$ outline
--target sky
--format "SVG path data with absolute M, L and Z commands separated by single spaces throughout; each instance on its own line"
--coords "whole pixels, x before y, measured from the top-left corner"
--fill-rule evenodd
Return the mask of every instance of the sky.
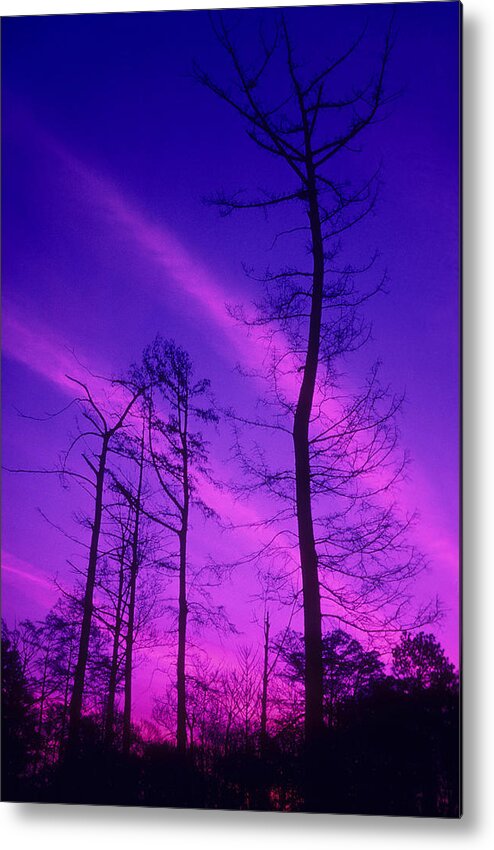
M 70 411 L 47 422 L 19 417 L 19 410 L 37 418 L 68 405 L 74 392 L 65 374 L 79 374 L 83 364 L 98 374 L 114 374 L 128 367 L 158 332 L 189 350 L 198 375 L 209 377 L 218 409 L 232 406 L 253 411 L 261 388 L 258 379 L 242 376 L 236 367 L 263 368 L 264 346 L 231 318 L 227 304 L 251 304 L 259 293 L 255 282 L 245 275 L 242 263 L 262 269 L 295 250 L 286 240 L 273 251 L 273 238 L 284 223 L 252 212 L 224 218 L 202 200 L 220 190 L 278 188 L 284 176 L 279 164 L 251 144 L 238 117 L 196 81 L 192 72 L 195 61 L 222 80 L 228 69 L 204 11 L 10 18 L 2 20 L 3 132 L 3 397 L 3 462 L 5 467 L 52 468 L 74 427 Z M 428 560 L 429 570 L 417 582 L 417 599 L 439 596 L 445 615 L 434 629 L 453 661 L 458 662 L 459 561 L 459 33 L 459 5 L 453 2 L 396 4 L 396 41 L 388 73 L 398 94 L 384 120 L 370 129 L 352 167 L 363 175 L 382 165 L 382 185 L 376 211 L 349 245 L 357 262 L 378 249 L 380 268 L 388 270 L 388 293 L 368 306 L 373 333 L 369 346 L 346 366 L 348 381 L 357 384 L 366 366 L 379 357 L 385 381 L 407 396 L 401 420 L 401 441 L 412 459 L 400 496 L 403 509 L 419 513 L 413 539 Z M 78 493 L 61 489 L 56 476 L 25 476 L 3 473 L 2 610 L 9 622 L 44 616 L 56 599 L 53 578 L 70 585 L 74 545 L 55 526 L 72 531 Z M 390 5 L 287 9 L 287 24 L 296 36 L 297 55 L 312 68 L 342 51 L 366 27 L 357 55 L 335 81 L 343 88 L 357 84 L 376 63 L 390 16 Z M 259 642 L 254 595 L 259 591 L 255 573 L 244 567 L 216 593 L 240 631 L 233 643 L 209 634 L 203 640 L 215 659 L 239 643 Z M 221 534 L 196 518 L 192 556 L 230 559 L 255 544 L 253 529 Z M 241 50 L 249 56 L 261 23 L 270 30 L 276 10 L 226 12 Z M 208 494 L 224 519 L 245 525 L 263 514 L 262 499 L 245 503 L 213 489 Z M 210 435 L 213 467 L 222 479 L 238 476 L 230 457 L 231 438 L 225 425 Z M 156 659 L 147 661 L 139 674 L 135 709 L 145 715 L 160 684 Z

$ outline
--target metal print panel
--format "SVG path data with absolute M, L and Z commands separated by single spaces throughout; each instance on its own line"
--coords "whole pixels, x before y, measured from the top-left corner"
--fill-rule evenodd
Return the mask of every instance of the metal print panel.
M 460 816 L 459 711 L 459 584 L 460 4 L 455 1 L 319 7 L 6 18 L 3 22 L 3 281 L 2 796 L 4 800 L 363 814 L 455 818 Z

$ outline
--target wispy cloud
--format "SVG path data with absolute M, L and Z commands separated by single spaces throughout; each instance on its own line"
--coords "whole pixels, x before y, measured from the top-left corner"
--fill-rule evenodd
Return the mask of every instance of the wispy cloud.
M 188 296 L 196 304 L 197 316 L 211 324 L 218 335 L 218 349 L 222 355 L 227 351 L 230 359 L 233 351 L 245 367 L 262 370 L 267 352 L 266 343 L 261 333 L 252 330 L 248 334 L 230 314 L 226 304 L 232 301 L 232 294 L 228 287 L 221 283 L 202 260 L 194 254 L 164 222 L 157 224 L 127 198 L 121 190 L 110 180 L 96 171 L 43 131 L 38 130 L 46 146 L 70 172 L 72 176 L 71 186 L 77 190 L 78 183 L 81 196 L 92 202 L 94 208 L 109 217 L 133 245 L 135 250 L 148 262 L 154 263 L 165 272 L 160 288 L 153 283 L 151 293 L 156 298 L 164 298 L 169 304 L 170 292 L 170 283 L 175 284 L 179 292 Z M 141 285 L 147 285 L 145 276 Z
M 66 375 L 81 371 L 79 366 L 66 343 L 51 329 L 33 320 L 26 314 L 22 314 L 14 305 L 6 303 L 4 307 L 2 348 L 4 356 L 10 357 L 21 363 L 45 379 L 54 384 L 65 393 L 74 394 L 74 385 Z
M 2 553 L 2 570 L 26 581 L 40 585 L 48 589 L 52 590 L 53 586 L 50 582 L 35 572 L 35 568 L 9 553 Z M 12 563 L 20 563 L 24 566 L 21 570 L 18 566 L 12 566 Z
M 102 212 L 130 243 L 141 258 L 160 267 L 164 271 L 162 288 L 153 285 L 150 296 L 169 300 L 169 282 L 173 282 L 179 291 L 187 294 L 196 306 L 196 315 L 215 329 L 212 335 L 222 355 L 239 359 L 244 368 L 263 371 L 269 347 L 262 334 L 254 330 L 249 337 L 227 311 L 226 304 L 232 298 L 227 286 L 219 281 L 206 264 L 188 248 L 165 222 L 156 223 L 126 197 L 119 187 L 75 156 L 58 141 L 33 123 L 34 130 L 45 147 L 71 174 L 71 189 L 89 202 L 100 216 Z M 34 325 L 8 310 L 6 314 L 6 352 L 67 392 L 73 389 L 65 376 L 74 362 L 65 345 L 50 332 Z M 415 534 L 418 543 L 441 572 L 456 577 L 458 568 L 458 542 L 447 530 L 447 523 L 432 508 L 437 500 L 433 486 L 415 463 L 412 474 L 413 482 L 402 489 L 402 507 L 411 511 L 418 502 L 423 515 Z M 295 394 L 298 379 L 288 367 L 283 389 L 291 395 Z M 225 498 L 209 493 L 220 507 L 225 507 Z M 258 516 L 253 509 L 251 517 Z

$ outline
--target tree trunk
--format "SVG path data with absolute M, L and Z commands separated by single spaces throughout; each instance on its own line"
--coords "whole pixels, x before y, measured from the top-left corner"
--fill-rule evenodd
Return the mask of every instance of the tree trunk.
M 186 647 L 187 608 L 186 585 L 186 552 L 187 532 L 185 526 L 180 535 L 180 556 L 179 579 L 179 607 L 178 630 L 177 675 L 177 747 L 180 753 L 185 753 L 187 745 L 186 728 L 186 676 L 185 671 Z
M 263 671 L 262 685 L 261 708 L 261 721 L 260 744 L 260 751 L 261 757 L 265 757 L 267 740 L 267 708 L 268 690 L 269 668 L 269 639 L 270 625 L 269 612 L 267 612 L 265 617 L 264 626 L 264 648 Z
M 188 399 L 185 403 L 183 431 L 181 435 L 182 445 L 183 473 L 183 499 L 182 522 L 179 538 L 179 603 L 178 626 L 177 677 L 177 748 L 180 753 L 185 753 L 187 746 L 186 723 L 187 714 L 186 703 L 186 637 L 188 608 L 187 603 L 187 542 L 189 511 L 189 501 L 190 497 L 189 486 L 188 452 L 187 437 L 188 422 L 187 409 Z
M 126 755 L 130 752 L 131 724 L 132 692 L 133 653 L 135 612 L 136 588 L 139 563 L 139 535 L 144 459 L 144 435 L 141 442 L 141 451 L 138 486 L 136 495 L 135 518 L 132 545 L 132 558 L 130 574 L 130 588 L 128 610 L 128 625 L 126 639 L 125 670 L 123 732 L 122 750 Z
M 69 751 L 73 752 L 77 747 L 79 736 L 86 668 L 87 668 L 88 656 L 93 610 L 93 602 L 103 505 L 104 483 L 109 439 L 109 435 L 105 434 L 102 439 L 102 444 L 96 476 L 96 484 L 94 513 L 84 600 L 82 621 L 78 655 L 74 676 L 74 683 L 70 705 L 69 722 Z
M 43 722 L 44 707 L 46 688 L 46 684 L 48 661 L 48 655 L 45 655 L 43 667 L 43 672 L 41 692 L 40 699 L 39 711 L 38 728 L 38 735 L 41 741 Z
M 129 601 L 128 608 L 128 622 L 126 638 L 125 659 L 124 688 L 123 736 L 122 741 L 122 749 L 126 756 L 130 751 L 131 726 L 132 688 L 133 641 L 134 633 L 136 587 L 137 571 L 131 568 Z
M 65 680 L 64 697 L 62 712 L 62 717 L 60 737 L 59 748 L 59 758 L 62 756 L 65 743 L 65 733 L 69 700 L 69 695 L 71 676 L 71 672 L 73 649 L 73 645 L 71 640 L 70 645 L 69 654 L 67 662 L 67 675 Z
M 226 757 L 229 753 L 230 738 L 230 734 L 232 722 L 232 713 L 230 710 L 227 714 L 227 719 L 225 731 L 224 742 L 224 757 Z
M 109 683 L 105 722 L 105 744 L 110 745 L 113 739 L 114 726 L 115 704 L 118 670 L 119 656 L 119 647 L 122 624 L 123 608 L 124 563 L 124 549 L 122 549 L 122 555 L 119 567 L 119 579 L 117 601 L 117 608 L 115 616 L 115 625 Z
M 33 764 L 34 771 L 36 772 L 41 756 L 41 748 L 43 725 L 43 719 L 45 699 L 48 660 L 48 656 L 46 653 L 44 660 L 43 669 L 43 673 L 39 706 L 38 727 L 37 738 L 38 736 L 38 743 Z
M 312 178 L 312 186 L 309 190 L 309 217 L 312 239 L 313 275 L 312 300 L 307 351 L 302 381 L 294 421 L 293 437 L 295 460 L 296 484 L 296 504 L 303 593 L 305 657 L 305 736 L 308 746 L 316 745 L 323 728 L 323 678 L 321 608 L 317 553 L 314 536 L 311 497 L 311 478 L 309 444 L 309 430 L 319 357 L 323 294 L 324 266 L 323 243 L 315 180 Z

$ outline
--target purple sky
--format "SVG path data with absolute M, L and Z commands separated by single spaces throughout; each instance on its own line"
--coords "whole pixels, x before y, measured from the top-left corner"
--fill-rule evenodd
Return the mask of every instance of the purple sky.
M 252 146 L 236 116 L 191 78 L 194 58 L 221 78 L 225 64 L 204 12 L 156 13 L 10 18 L 3 21 L 3 454 L 5 466 L 50 467 L 66 444 L 72 421 L 69 414 L 46 424 L 18 418 L 16 407 L 35 416 L 61 408 L 70 400 L 71 389 L 63 375 L 77 368 L 70 349 L 93 370 L 110 374 L 128 366 L 158 331 L 189 349 L 198 373 L 209 376 L 219 405 L 252 409 L 260 386 L 235 372 L 236 362 L 248 368 L 262 363 L 263 347 L 230 319 L 224 304 L 252 301 L 256 285 L 244 275 L 240 261 L 262 268 L 275 261 L 271 248 L 277 222 L 249 213 L 222 219 L 200 199 L 220 189 L 279 187 L 279 166 Z M 357 382 L 364 364 L 381 357 L 384 377 L 407 398 L 400 432 L 413 461 L 401 493 L 403 507 L 420 512 L 414 537 L 431 564 L 417 588 L 418 599 L 438 594 L 447 613 L 436 633 L 454 661 L 458 658 L 459 417 L 458 413 L 459 279 L 458 3 L 397 4 L 397 39 L 389 73 L 395 89 L 403 90 L 386 120 L 370 129 L 357 165 L 366 174 L 382 161 L 384 182 L 376 214 L 352 243 L 358 261 L 378 248 L 390 278 L 389 294 L 372 303 L 373 342 L 348 369 L 349 380 Z M 39 507 L 55 522 L 69 529 L 78 494 L 62 492 L 55 478 L 3 475 L 3 613 L 10 620 L 43 616 L 54 601 L 53 576 L 71 581 L 66 561 L 75 548 L 40 516 Z M 287 20 L 296 36 L 300 55 L 318 64 L 343 49 L 369 23 L 358 57 L 338 79 L 342 87 L 363 78 L 379 54 L 390 6 L 288 9 Z M 255 575 L 244 568 L 217 593 L 241 632 L 236 643 L 258 642 L 251 597 L 257 590 Z M 194 557 L 227 557 L 252 545 L 252 532 L 223 536 L 196 520 Z M 264 509 L 261 501 L 242 505 L 212 493 L 224 517 L 246 522 Z M 212 438 L 213 466 L 224 478 L 236 472 L 228 463 L 230 440 L 226 428 Z M 255 35 L 259 13 L 248 11 L 226 13 L 244 48 Z M 137 700 L 146 713 L 152 691 L 161 687 L 150 662 L 140 674 Z M 205 637 L 218 659 L 223 651 L 214 634 Z M 276 12 L 267 9 L 261 15 L 268 26 Z

